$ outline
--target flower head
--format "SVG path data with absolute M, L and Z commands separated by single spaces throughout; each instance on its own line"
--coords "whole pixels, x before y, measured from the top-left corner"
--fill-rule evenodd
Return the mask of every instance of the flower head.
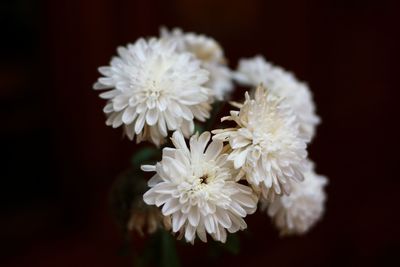
M 264 87 L 260 86 L 256 90 L 255 95 L 255 99 L 251 99 L 248 93 L 246 93 L 246 99 L 239 111 L 232 111 L 230 116 L 223 118 L 223 120 L 231 120 L 237 123 L 237 127 L 212 131 L 215 133 L 214 140 L 228 141 L 232 151 L 227 159 L 234 162 L 235 169 L 241 169 L 241 173 L 253 187 L 261 191 L 264 198 L 272 199 L 275 194 L 290 193 L 290 180 L 302 181 L 303 177 L 302 172 L 303 171 L 307 154 L 305 141 L 300 137 L 298 129 L 298 123 L 295 116 L 290 108 L 286 106 L 284 101 L 271 94 Z
M 166 28 L 161 28 L 161 35 L 162 39 L 176 41 L 178 44 L 177 48 L 179 51 L 192 53 L 194 56 L 202 62 L 202 67 L 209 71 L 210 75 L 210 79 L 206 85 L 212 89 L 216 99 L 223 100 L 229 92 L 231 92 L 233 88 L 232 78 L 232 74 L 226 63 L 223 50 L 216 40 L 213 39 L 204 35 L 200 35 L 193 33 L 184 33 L 180 28 L 176 28 L 169 32 Z
M 176 51 L 177 44 L 171 40 L 167 42 L 153 38 L 147 41 L 141 38 L 133 44 L 118 48 L 118 56 L 113 58 L 109 66 L 99 68 L 100 73 L 105 76 L 98 79 L 94 86 L 95 90 L 110 89 L 99 97 L 109 100 L 103 111 L 109 116 L 105 124 L 115 127 L 124 126 L 125 132 L 131 140 L 137 134 L 137 142 L 148 140 L 159 146 L 163 142 L 169 130 L 181 129 L 187 137 L 194 131 L 193 118 L 203 121 L 209 117 L 210 106 L 208 101 L 212 94 L 211 90 L 204 85 L 209 81 L 209 72 L 202 68 L 200 61 L 194 58 L 190 53 Z
M 231 233 L 247 228 L 243 217 L 255 211 L 257 204 L 257 198 L 251 188 L 234 181 L 235 172 L 230 162 L 226 160 L 228 155 L 222 153 L 223 145 L 221 141 L 213 141 L 207 146 L 210 139 L 210 133 L 206 132 L 200 135 L 195 135 L 190 138 L 190 148 L 189 150 L 181 133 L 176 131 L 171 139 L 176 148 L 164 148 L 161 162 L 154 165 L 145 165 L 141 167 L 145 171 L 155 171 L 156 173 L 149 182 L 151 189 L 144 194 L 143 199 L 149 205 L 163 206 L 162 211 L 164 216 L 171 216 L 172 222 L 172 231 L 184 234 L 186 240 L 193 243 L 196 235 L 203 241 L 207 242 L 206 233 L 210 234 L 215 240 L 225 242 L 227 235 L 226 230 Z
M 304 173 L 305 178 L 303 182 L 297 183 L 293 183 L 293 190 L 289 196 L 284 195 L 277 198 L 271 203 L 268 204 L 268 213 L 273 219 L 275 224 L 280 230 L 282 234 L 302 234 L 308 231 L 322 216 L 324 209 L 324 204 L 326 197 L 324 190 L 324 187 L 327 183 L 327 179 L 323 176 L 317 175 L 311 166 L 310 169 Z
M 311 92 L 309 88 L 305 83 L 298 81 L 294 75 L 280 67 L 267 62 L 262 56 L 255 56 L 257 57 L 246 59 L 240 59 L 238 69 L 235 75 L 235 79 L 240 83 L 244 85 L 257 86 L 261 83 L 269 89 L 273 93 L 280 97 L 284 97 L 292 108 L 298 118 L 300 125 L 300 133 L 309 140 L 311 140 L 315 133 L 316 125 L 320 122 L 320 118 L 315 114 L 315 105 L 313 101 Z

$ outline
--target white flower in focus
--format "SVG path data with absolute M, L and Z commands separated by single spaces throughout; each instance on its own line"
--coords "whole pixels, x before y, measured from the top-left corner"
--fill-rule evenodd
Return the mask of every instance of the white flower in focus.
M 177 47 L 178 51 L 189 52 L 202 62 L 202 67 L 210 72 L 210 79 L 206 85 L 210 88 L 213 89 L 215 98 L 222 101 L 233 89 L 232 74 L 231 70 L 227 66 L 223 51 L 221 47 L 215 39 L 203 35 L 199 35 L 194 33 L 184 33 L 180 28 L 176 28 L 169 32 L 166 28 L 161 28 L 161 38 L 165 40 L 173 40 L 178 43 Z
M 323 176 L 317 175 L 312 168 L 303 174 L 305 178 L 303 182 L 297 183 L 293 183 L 293 190 L 289 196 L 284 195 L 275 199 L 272 203 L 268 204 L 268 214 L 272 217 L 275 224 L 280 230 L 282 234 L 302 234 L 308 231 L 321 217 L 323 213 L 326 196 L 324 191 L 324 187 L 327 183 L 327 179 Z
M 235 171 L 232 167 L 231 162 L 227 161 L 227 155 L 222 153 L 223 145 L 222 141 L 213 141 L 207 146 L 210 139 L 210 133 L 206 132 L 200 135 L 195 135 L 190 138 L 190 150 L 189 150 L 181 133 L 176 131 L 171 139 L 176 148 L 164 148 L 162 161 L 154 165 L 143 165 L 141 170 L 157 172 L 149 182 L 150 189 L 143 196 L 144 201 L 149 205 L 163 206 L 162 212 L 164 216 L 171 216 L 172 222 L 172 231 L 182 233 L 187 241 L 193 243 L 196 235 L 204 242 L 207 242 L 206 233 L 210 234 L 215 240 L 225 242 L 227 235 L 226 230 L 231 233 L 245 229 L 247 225 L 243 219 L 246 215 L 254 212 L 257 207 L 257 198 L 251 188 L 234 181 Z
M 254 188 L 260 190 L 264 199 L 273 199 L 276 194 L 290 194 L 290 180 L 301 181 L 303 177 L 302 173 L 305 168 L 305 161 L 307 154 L 305 140 L 300 137 L 298 128 L 299 126 L 296 117 L 288 106 L 281 100 L 261 86 L 256 89 L 255 95 L 255 99 L 250 99 L 249 95 L 246 91 L 246 99 L 239 111 L 232 111 L 230 116 L 223 118 L 223 120 L 231 120 L 237 123 L 237 127 L 212 131 L 215 133 L 214 140 L 229 141 L 232 151 L 227 159 L 234 162 L 235 169 L 241 169 L 241 174 L 245 176 L 247 180 Z
M 241 59 L 239 62 L 238 69 L 235 74 L 235 78 L 240 84 L 251 86 L 257 86 L 261 83 L 273 93 L 285 98 L 296 114 L 300 123 L 300 133 L 310 141 L 314 137 L 316 125 L 320 122 L 320 118 L 316 114 L 315 109 L 315 105 L 312 98 L 312 94 L 309 88 L 305 83 L 298 81 L 292 73 L 285 70 L 268 62 L 261 56 L 255 56 L 257 57 L 246 59 Z
M 194 130 L 194 118 L 203 121 L 209 116 L 210 105 L 207 103 L 213 92 L 204 85 L 209 81 L 209 73 L 200 66 L 201 62 L 188 53 L 176 51 L 176 45 L 173 41 L 165 42 L 153 38 L 147 41 L 141 38 L 133 44 L 118 48 L 118 56 L 113 58 L 109 66 L 99 68 L 99 72 L 105 76 L 98 79 L 94 86 L 95 90 L 110 89 L 110 91 L 100 94 L 100 98 L 109 99 L 104 111 L 108 116 L 106 124 L 115 128 L 123 125 L 127 136 L 131 139 L 137 134 L 137 142 L 148 140 L 159 146 L 164 140 L 170 130 L 180 129 L 188 137 Z

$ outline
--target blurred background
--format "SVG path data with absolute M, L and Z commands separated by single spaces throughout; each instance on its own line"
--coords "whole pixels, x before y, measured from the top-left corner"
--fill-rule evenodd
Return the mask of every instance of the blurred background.
M 259 213 L 248 218 L 251 238 L 241 236 L 241 250 L 239 255 L 222 254 L 212 260 L 203 257 L 206 246 L 187 247 L 177 246 L 182 266 L 211 266 L 252 264 L 264 266 L 395 266 L 398 258 L 400 231 L 398 191 L 400 183 L 397 169 L 399 162 L 398 93 L 400 5 L 396 1 L 350 0 L 301 0 L 293 1 L 235 0 L 168 1 L 98 0 L 94 1 L 72 0 L 43 1 L 25 0 L 0 0 L 0 114 L 2 121 L 0 128 L 1 159 L 0 214 L 0 266 L 131 266 L 131 259 L 119 253 L 123 240 L 109 212 L 108 196 L 115 177 L 130 164 L 130 156 L 135 150 L 134 143 L 122 138 L 122 130 L 106 127 L 102 109 L 105 103 L 91 88 L 98 76 L 97 67 L 108 64 L 118 45 L 124 45 L 142 36 L 158 35 L 159 26 L 178 27 L 212 36 L 223 45 L 231 67 L 235 69 L 238 58 L 262 54 L 269 60 L 295 72 L 299 78 L 308 82 L 314 94 L 318 112 L 323 121 L 310 148 L 310 156 L 317 164 L 317 171 L 329 177 L 327 210 L 324 218 L 307 236 L 280 238 L 267 216 Z

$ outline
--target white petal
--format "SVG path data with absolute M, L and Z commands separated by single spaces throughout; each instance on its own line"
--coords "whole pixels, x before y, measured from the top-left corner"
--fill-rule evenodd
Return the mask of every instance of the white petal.
M 219 229 L 220 235 L 220 241 L 223 243 L 225 243 L 227 238 L 227 234 L 225 229 L 221 227 L 220 226 L 220 231 Z
M 158 125 L 158 127 L 162 136 L 166 137 L 168 135 L 167 131 L 166 124 L 163 114 L 159 114 Z
M 93 86 L 93 89 L 96 90 L 100 90 L 109 89 L 113 87 L 113 85 L 106 85 L 100 82 L 96 82 Z
M 244 150 L 237 155 L 236 156 L 234 160 L 234 165 L 235 169 L 239 169 L 240 168 L 244 165 L 247 155 L 248 150 L 246 149 Z
M 188 171 L 183 164 L 178 161 L 177 161 L 172 158 L 167 157 L 163 157 L 163 160 L 168 167 L 169 165 L 169 173 L 172 181 L 177 181 L 181 180 L 181 177 L 185 177 L 185 174 L 186 176 Z
M 144 126 L 145 120 L 145 113 L 141 113 L 137 119 L 135 125 L 135 133 L 138 134 L 142 131 Z
M 159 175 L 158 174 L 154 175 L 151 179 L 149 179 L 148 183 L 147 183 L 149 187 L 153 187 L 158 184 L 162 182 L 163 182 L 163 181 Z
M 209 141 L 211 136 L 210 132 L 206 132 L 208 131 L 204 132 L 203 132 L 198 139 L 198 142 L 201 153 L 204 153 L 204 151 Z
M 254 201 L 254 199 L 247 195 L 242 194 L 238 194 L 234 196 L 235 201 L 236 201 L 241 205 L 250 208 L 254 208 L 256 205 L 256 201 Z
M 136 109 L 132 107 L 128 107 L 123 113 L 122 120 L 124 124 L 129 124 L 133 122 L 133 121 L 136 117 L 137 116 Z
M 102 75 L 107 76 L 111 76 L 112 74 L 111 68 L 107 66 L 101 66 L 103 67 L 99 67 L 98 70 Z
M 220 208 L 218 208 L 215 214 L 218 221 L 224 228 L 228 228 L 231 227 L 232 223 L 226 211 L 225 211 Z
M 187 242 L 192 242 L 194 240 L 195 232 L 196 228 L 195 227 L 190 225 L 186 225 L 185 238 Z
M 155 200 L 155 204 L 158 208 L 159 207 L 168 201 L 169 198 L 170 200 L 170 195 L 166 194 L 159 194 L 157 198 Z
M 115 111 L 120 111 L 126 107 L 128 106 L 129 98 L 123 95 L 119 95 L 113 99 L 113 107 Z
M 205 153 L 205 159 L 206 161 L 213 160 L 221 153 L 223 147 L 223 143 L 221 141 L 215 140 L 217 141 L 212 141 L 208 147 Z
M 251 139 L 244 138 L 243 136 L 239 135 L 238 136 L 230 139 L 229 142 L 232 148 L 235 149 L 247 146 L 248 145 L 251 143 Z
M 109 99 L 113 98 L 117 96 L 121 93 L 119 90 L 110 90 L 112 91 L 108 91 L 100 94 L 99 97 L 103 99 Z
M 148 190 L 143 196 L 143 199 L 146 204 L 149 205 L 155 205 L 155 201 L 158 195 L 153 189 Z
M 176 130 L 178 126 L 178 122 L 176 118 L 167 111 L 164 112 L 164 116 L 168 129 L 171 130 Z
M 123 114 L 122 113 L 118 113 L 114 118 L 113 122 L 112 123 L 112 127 L 115 128 L 116 128 L 122 125 L 123 124 L 122 117 Z
M 141 165 L 141 170 L 147 172 L 152 172 L 156 171 L 156 169 L 155 165 Z
M 206 242 L 207 242 L 207 238 L 206 233 L 204 226 L 205 225 L 200 224 L 197 228 L 197 234 L 199 237 L 201 241 Z
M 192 226 L 198 226 L 200 218 L 200 213 L 197 207 L 195 205 L 194 208 L 193 206 L 188 214 L 188 218 L 189 222 Z
M 177 213 L 172 214 L 172 231 L 175 232 L 179 231 L 179 229 L 183 226 L 179 224 L 180 220 L 182 216 L 183 215 L 179 212 L 175 212 Z M 182 223 L 183 225 L 183 222 Z
M 210 234 L 214 233 L 215 231 L 215 227 L 213 219 L 214 218 L 210 215 L 204 217 L 204 223 L 206 231 Z
M 235 202 L 231 202 L 230 207 L 232 212 L 238 215 L 239 216 L 244 217 L 246 216 L 246 212 L 240 205 Z
M 147 111 L 146 116 L 146 123 L 151 126 L 156 124 L 158 119 L 159 115 L 158 109 L 154 108 L 155 109 L 151 109 Z
M 175 212 L 179 210 L 181 206 L 177 200 L 178 199 L 169 199 L 164 205 L 162 209 L 162 212 L 164 216 L 166 216 L 170 215 Z

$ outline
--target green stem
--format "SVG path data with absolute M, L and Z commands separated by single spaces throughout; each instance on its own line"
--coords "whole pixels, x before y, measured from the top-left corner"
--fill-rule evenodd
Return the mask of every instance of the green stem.
M 210 117 L 207 121 L 205 126 L 205 130 L 208 131 L 209 131 L 213 130 L 213 126 L 214 126 L 218 117 L 219 113 L 223 108 L 224 107 L 226 102 L 216 101 L 213 105 L 212 112 Z

